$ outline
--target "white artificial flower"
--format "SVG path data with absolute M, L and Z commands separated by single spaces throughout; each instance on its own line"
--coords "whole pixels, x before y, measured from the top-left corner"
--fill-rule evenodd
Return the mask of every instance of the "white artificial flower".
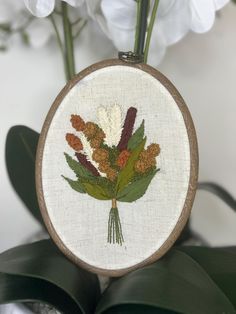
M 53 11 L 54 10 L 56 1 L 54 0 L 24 0 L 25 5 L 30 12 L 34 15 L 41 18 L 50 15 Z M 63 0 L 73 7 L 77 7 L 83 4 L 84 2 L 84 0 Z
M 29 39 L 29 43 L 31 46 L 35 48 L 39 48 L 43 46 L 49 41 L 51 37 L 54 33 L 51 23 L 48 19 L 38 20 L 40 19 L 34 19 L 27 28 L 27 34 Z
M 42 46 L 48 42 L 54 32 L 52 25 L 48 19 L 37 19 L 32 17 L 32 16 L 25 7 L 23 1 L 19 1 L 11 0 L 1 0 L 0 7 L 0 23 L 8 24 L 12 30 L 14 34 L 14 40 L 16 37 L 19 29 L 25 28 L 24 32 L 27 36 L 29 44 L 33 47 L 37 48 Z M 5 35 L 5 39 L 7 39 L 7 35 Z
M 119 142 L 121 136 L 122 130 L 122 118 L 121 109 L 119 105 L 115 104 L 115 105 L 108 107 L 100 106 L 97 111 L 99 125 L 102 129 L 104 132 L 106 136 L 104 140 L 105 144 L 106 144 L 111 147 L 114 146 L 112 145 L 117 146 Z
M 167 47 L 177 42 L 185 36 L 190 30 L 198 33 L 202 33 L 210 30 L 214 22 L 215 16 L 215 11 L 220 9 L 230 0 L 160 0 L 155 24 L 154 25 L 149 55 L 149 63 L 156 65 L 160 62 L 164 55 Z M 123 51 L 133 50 L 135 33 L 136 17 L 137 3 L 133 0 L 86 0 L 88 11 L 91 17 L 97 21 L 103 31 L 112 41 L 118 50 Z

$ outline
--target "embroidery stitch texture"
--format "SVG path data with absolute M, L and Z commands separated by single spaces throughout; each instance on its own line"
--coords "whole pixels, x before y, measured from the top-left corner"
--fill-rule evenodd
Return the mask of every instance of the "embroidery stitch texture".
M 156 158 L 160 153 L 160 146 L 154 142 L 145 149 L 146 139 L 144 135 L 144 120 L 134 133 L 133 130 L 137 112 L 137 108 L 129 107 L 122 127 L 122 117 L 120 105 L 116 104 L 109 109 L 102 106 L 98 108 L 98 124 L 93 122 L 85 122 L 81 116 L 72 114 L 70 120 L 73 128 L 78 132 L 78 136 L 72 133 L 66 133 L 66 140 L 69 146 L 74 149 L 77 161 L 66 153 L 64 155 L 69 166 L 74 172 L 76 176 L 75 181 L 63 176 L 63 177 L 69 184 L 71 188 L 80 193 L 86 193 L 92 197 L 99 200 L 112 200 L 112 205 L 109 216 L 108 225 L 108 234 L 107 239 L 108 243 L 116 243 L 120 245 L 124 242 L 119 214 L 117 206 L 117 202 L 134 202 L 143 196 L 152 180 L 159 170 L 156 164 Z

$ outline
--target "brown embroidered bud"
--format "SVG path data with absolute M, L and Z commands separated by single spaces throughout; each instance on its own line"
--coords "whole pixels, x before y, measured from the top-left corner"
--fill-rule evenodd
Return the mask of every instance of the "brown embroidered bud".
M 93 148 L 99 148 L 102 142 L 102 139 L 97 139 L 96 137 L 90 140 L 90 146 Z
M 98 132 L 97 132 L 95 137 L 98 139 L 99 139 L 103 140 L 106 136 L 103 130 L 99 128 Z
M 127 145 L 129 140 L 132 135 L 134 125 L 136 117 L 137 111 L 137 109 L 133 107 L 130 107 L 127 112 L 123 127 L 123 128 L 120 140 L 117 146 L 120 152 L 121 151 L 127 148 Z
M 135 163 L 134 169 L 135 167 L 135 171 L 141 173 L 145 173 L 145 172 L 147 168 L 145 161 L 139 160 Z
M 152 167 L 156 166 L 156 161 L 155 157 L 153 157 L 149 159 L 147 163 L 147 169 L 151 168 Z
M 102 148 L 98 148 L 94 150 L 92 156 L 93 160 L 99 163 L 100 162 L 108 160 L 109 156 L 109 152 L 106 150 Z
M 95 176 L 100 176 L 99 172 L 98 171 L 91 162 L 87 160 L 87 158 L 84 154 L 80 153 L 75 153 L 76 156 L 79 162 L 86 168 Z
M 145 162 L 147 162 L 150 158 L 150 153 L 146 150 L 144 150 L 140 153 L 139 158 L 139 159 Z
M 73 148 L 74 150 L 78 152 L 83 149 L 83 146 L 81 141 L 78 137 L 73 134 L 69 133 L 67 133 L 66 136 L 66 141 L 68 142 L 69 146 Z
M 106 173 L 107 171 L 110 167 L 110 162 L 108 161 L 103 161 L 99 163 L 99 167 L 98 168 L 101 172 Z
M 119 155 L 116 162 L 119 167 L 122 168 L 125 166 L 129 158 L 131 153 L 127 150 L 123 150 Z
M 158 144 L 154 143 L 150 144 L 147 148 L 147 152 L 154 157 L 158 156 L 160 153 L 160 146 Z
M 83 131 L 85 127 L 85 123 L 83 119 L 82 119 L 80 115 L 73 115 L 72 113 L 71 118 L 70 120 L 72 125 L 75 130 L 79 131 Z
M 114 181 L 115 180 L 117 176 L 117 172 L 113 169 L 110 167 L 109 167 L 106 172 L 107 178 L 112 181 Z
M 97 124 L 96 124 L 92 122 L 86 122 L 85 127 L 83 131 L 84 133 L 88 140 L 89 139 L 90 139 L 94 137 L 98 129 L 98 128 Z

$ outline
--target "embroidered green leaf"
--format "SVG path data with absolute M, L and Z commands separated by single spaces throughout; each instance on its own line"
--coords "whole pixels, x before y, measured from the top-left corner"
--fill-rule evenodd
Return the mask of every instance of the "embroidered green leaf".
M 84 182 L 83 185 L 85 189 L 86 192 L 91 196 L 99 200 L 107 200 L 112 199 L 112 196 L 108 188 L 104 187 L 105 186 L 98 185 L 95 183 L 88 182 Z
M 63 178 L 68 182 L 71 187 L 71 188 L 80 193 L 86 193 L 84 187 L 80 181 L 79 180 L 77 181 L 72 180 L 62 175 Z
M 129 150 L 133 150 L 142 140 L 144 135 L 144 119 L 139 127 L 134 133 L 131 137 L 128 142 L 128 146 L 127 146 Z
M 129 183 L 133 176 L 135 172 L 134 169 L 134 165 L 137 160 L 139 156 L 139 155 L 144 148 L 146 141 L 146 137 L 145 137 L 132 152 L 130 157 L 129 158 L 127 163 L 123 169 L 122 169 L 117 178 L 116 192 L 118 192 L 122 191 L 125 186 Z
M 138 179 L 128 185 L 121 191 L 117 194 L 117 200 L 121 201 L 122 202 L 131 202 L 135 201 L 140 198 L 144 195 L 151 181 L 159 170 L 160 169 L 156 169 L 149 173 L 149 174 Z
M 73 170 L 77 177 L 81 177 L 85 178 L 94 177 L 89 170 L 88 170 L 84 167 L 77 161 L 75 160 L 70 156 L 66 153 L 64 153 L 66 160 L 70 168 Z

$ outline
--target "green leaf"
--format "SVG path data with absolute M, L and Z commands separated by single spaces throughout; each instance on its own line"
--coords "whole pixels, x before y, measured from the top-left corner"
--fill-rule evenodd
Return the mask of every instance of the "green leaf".
M 96 276 L 85 271 L 68 260 L 56 247 L 51 240 L 44 240 L 38 242 L 17 247 L 0 254 L 0 303 L 19 302 L 26 301 L 38 301 L 48 303 L 55 307 L 60 311 L 64 313 L 93 313 L 99 296 L 99 284 Z
M 140 144 L 143 139 L 144 135 L 144 119 L 139 127 L 134 133 L 131 137 L 128 142 L 127 148 L 130 150 L 132 150 Z
M 132 182 L 123 189 L 122 191 L 118 192 L 117 196 L 117 200 L 118 200 L 122 202 L 131 202 L 135 201 L 140 198 L 144 195 L 151 181 L 155 175 L 159 170 L 160 169 L 156 169 L 147 175 L 144 175 L 144 176 Z
M 66 160 L 70 168 L 73 170 L 77 177 L 88 178 L 94 177 L 91 172 L 82 165 L 77 161 L 75 160 L 70 156 L 66 153 L 64 153 Z
M 134 165 L 137 160 L 139 156 L 139 155 L 144 148 L 146 141 L 146 136 L 132 152 L 131 155 L 128 160 L 124 168 L 122 169 L 118 175 L 117 180 L 116 191 L 119 192 L 130 182 L 135 172 L 134 167 Z
M 235 211 L 236 211 L 236 199 L 223 187 L 213 182 L 199 182 L 198 185 L 198 189 L 207 191 L 217 196 L 230 207 Z
M 9 131 L 7 135 L 5 150 L 6 165 L 9 177 L 12 185 L 18 195 L 29 210 L 32 215 L 44 226 L 41 215 L 36 194 L 35 179 L 35 163 L 36 151 L 39 137 L 38 133 L 27 127 L 23 126 L 13 126 Z
M 156 313 L 161 313 L 160 309 L 186 314 L 207 314 L 226 313 L 235 314 L 236 311 L 233 305 L 222 290 L 212 279 L 201 265 L 194 259 L 178 249 L 174 248 L 161 259 L 151 265 L 138 270 L 134 271 L 112 283 L 104 293 L 102 298 L 97 307 L 97 313 L 136 313 L 135 309 L 140 305 L 144 308 L 143 313 L 154 313 L 153 308 L 156 308 Z M 231 257 L 231 271 L 235 276 L 236 270 L 236 266 L 233 268 L 232 261 L 236 265 L 235 257 Z M 215 271 L 218 267 L 223 268 L 224 262 L 218 264 L 216 259 Z
M 71 187 L 71 188 L 80 193 L 85 193 L 85 190 L 83 185 L 79 180 L 75 181 L 68 178 L 62 175 L 63 178 L 68 182 Z
M 86 192 L 91 196 L 99 200 L 107 200 L 112 199 L 112 197 L 111 193 L 109 189 L 104 187 L 104 186 L 97 185 L 96 183 L 83 182 L 83 186 L 84 186 Z
M 201 266 L 208 274 L 221 289 L 229 299 L 236 309 L 236 291 L 235 287 L 236 283 L 236 247 L 215 248 L 197 247 L 181 247 L 175 248 L 183 252 L 188 255 L 201 265 Z

